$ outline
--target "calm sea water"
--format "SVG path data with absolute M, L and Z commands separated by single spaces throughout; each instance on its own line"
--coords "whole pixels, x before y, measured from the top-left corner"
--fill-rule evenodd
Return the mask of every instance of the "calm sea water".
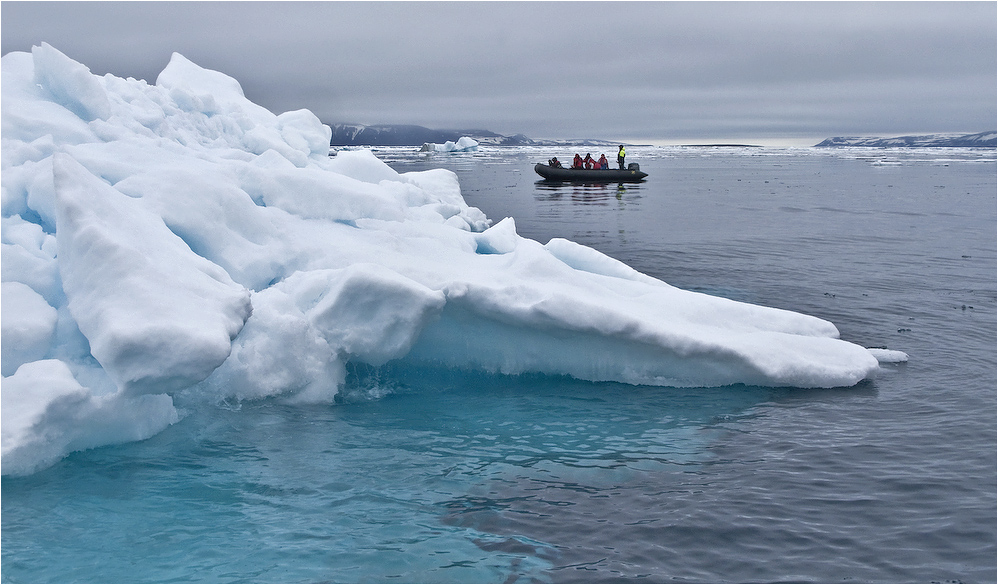
M 478 153 L 425 156 L 400 148 L 376 152 L 399 171 L 444 167 L 458 172 L 466 199 L 496 220 L 512 215 L 521 234 L 542 241 L 561 236 L 595 247 L 675 286 L 826 317 L 856 344 L 906 351 L 911 361 L 886 367 L 879 377 L 849 389 L 815 390 L 744 387 L 677 389 L 589 383 L 542 376 L 509 377 L 393 366 L 351 369 L 346 399 L 336 405 L 293 407 L 270 401 L 186 406 L 182 421 L 147 441 L 77 453 L 33 477 L 2 479 L 2 581 L 13 582 L 995 582 L 996 570 L 996 166 L 994 150 L 631 148 L 629 154 L 651 177 L 639 185 L 572 186 L 544 184 L 532 171 L 534 162 L 575 154 L 561 149 L 482 149 Z

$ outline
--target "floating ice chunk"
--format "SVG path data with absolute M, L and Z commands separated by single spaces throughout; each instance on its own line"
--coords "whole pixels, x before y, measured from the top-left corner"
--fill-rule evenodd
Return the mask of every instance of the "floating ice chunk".
M 908 354 L 902 351 L 892 350 L 880 348 L 868 348 L 868 351 L 877 359 L 879 363 L 902 363 L 907 362 L 909 358 Z
M 455 144 L 453 150 L 456 151 L 468 151 L 477 149 L 480 143 L 466 136 L 462 136 Z
M 66 364 L 58 360 L 43 360 L 23 364 L 11 377 L 4 377 L 0 393 L 3 401 L 0 405 L 2 436 L 2 474 L 27 475 L 52 464 L 71 452 L 103 445 L 141 440 L 151 437 L 179 419 L 169 395 L 149 395 L 131 398 L 118 395 L 94 396 L 75 379 Z
M 431 143 L 424 143 L 420 149 L 420 152 L 467 152 L 477 150 L 479 143 L 470 137 L 462 136 L 457 142 L 451 141 L 447 141 L 443 144 Z
M 44 44 L 32 52 L 2 56 L 2 180 L 3 374 L 13 373 L 3 384 L 3 473 L 26 473 L 77 449 L 148 436 L 177 418 L 172 401 L 275 396 L 302 401 L 330 401 L 339 392 L 349 362 L 377 365 L 396 360 L 511 373 L 536 372 L 639 384 L 703 386 L 743 383 L 778 386 L 848 386 L 874 373 L 880 360 L 897 360 L 899 352 L 866 349 L 839 339 L 836 327 L 823 319 L 679 290 L 591 249 L 559 238 L 543 245 L 518 235 L 512 217 L 494 224 L 465 202 L 455 173 L 441 169 L 399 174 L 367 150 L 343 151 L 328 157 L 328 128 L 305 110 L 275 115 L 246 99 L 237 81 L 175 55 L 156 82 L 92 76 L 86 68 Z M 453 152 L 476 147 L 467 137 L 442 147 Z
M 222 269 L 192 252 L 189 247 L 166 227 L 161 218 L 98 179 L 67 155 L 55 155 L 59 264 L 70 311 L 90 343 L 93 354 L 116 383 L 127 393 L 160 393 L 184 388 L 204 379 L 229 356 L 231 342 L 251 312 L 248 291 L 234 283 Z

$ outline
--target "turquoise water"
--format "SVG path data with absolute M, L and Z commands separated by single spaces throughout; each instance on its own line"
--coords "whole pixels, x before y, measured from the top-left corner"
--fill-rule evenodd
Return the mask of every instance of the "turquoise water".
M 996 168 L 994 151 L 865 151 L 634 148 L 632 155 L 651 176 L 642 185 L 577 186 L 543 184 L 531 171 L 534 162 L 570 153 L 551 149 L 481 149 L 477 154 L 422 156 L 400 148 L 377 153 L 400 171 L 445 166 L 459 173 L 465 198 L 496 220 L 513 215 L 521 234 L 541 241 L 565 236 L 605 252 L 677 286 L 816 315 L 834 321 L 848 341 L 906 351 L 910 362 L 886 366 L 877 378 L 848 389 L 817 390 L 752 388 L 671 389 L 588 383 L 557 377 L 488 375 L 390 364 L 382 368 L 352 367 L 344 399 L 328 406 L 291 406 L 275 401 L 211 404 L 180 402 L 183 420 L 149 440 L 77 453 L 32 477 L 2 479 L 2 580 L 6 582 L 773 582 L 993 582 L 996 578 Z

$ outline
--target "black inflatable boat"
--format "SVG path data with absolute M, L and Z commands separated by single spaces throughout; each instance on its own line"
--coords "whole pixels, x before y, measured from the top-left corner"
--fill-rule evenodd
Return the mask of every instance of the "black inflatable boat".
M 577 169 L 558 167 L 553 167 L 539 162 L 534 168 L 535 172 L 546 179 L 557 181 L 586 182 L 634 182 L 641 181 L 649 175 L 641 171 L 637 163 L 629 163 L 627 169 Z

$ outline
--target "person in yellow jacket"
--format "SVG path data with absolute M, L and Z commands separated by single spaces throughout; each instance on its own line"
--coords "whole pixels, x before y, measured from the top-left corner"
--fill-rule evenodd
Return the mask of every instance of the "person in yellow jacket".
M 624 146 L 620 144 L 617 159 L 620 171 L 624 169 L 625 151 Z

